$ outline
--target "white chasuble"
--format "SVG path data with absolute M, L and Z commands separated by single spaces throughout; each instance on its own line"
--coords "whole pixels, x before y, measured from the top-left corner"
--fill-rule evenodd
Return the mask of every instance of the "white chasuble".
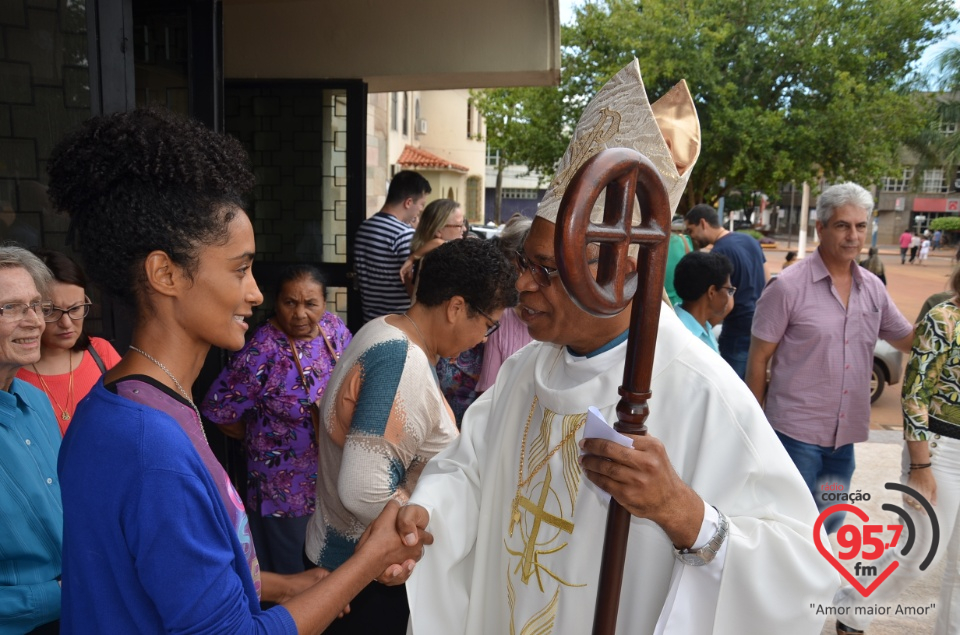
M 407 585 L 413 634 L 585 635 L 591 632 L 608 504 L 599 489 L 583 477 L 576 459 L 587 407 L 595 406 L 612 422 L 622 377 L 625 343 L 589 359 L 575 357 L 559 346 L 534 342 L 509 359 L 501 369 L 496 382 L 466 413 L 461 437 L 428 464 L 410 501 L 427 507 L 434 539 Z M 684 633 L 737 635 L 758 631 L 816 635 L 824 622 L 810 607 L 810 603 L 829 604 L 838 583 L 837 574 L 817 551 L 811 536 L 817 511 L 803 481 L 770 428 L 751 393 L 720 357 L 689 333 L 667 307 L 662 308 L 648 423 L 650 433 L 664 443 L 675 470 L 704 500 L 729 516 L 730 532 L 721 568 L 684 566 L 675 560 L 671 542 L 660 528 L 646 519 L 632 518 L 617 631 L 622 634 Z

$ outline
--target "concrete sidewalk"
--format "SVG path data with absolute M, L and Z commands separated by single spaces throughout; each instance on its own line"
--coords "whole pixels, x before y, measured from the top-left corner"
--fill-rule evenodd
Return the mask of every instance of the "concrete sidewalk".
M 869 514 L 871 523 L 896 524 L 895 514 L 882 510 L 881 506 L 885 503 L 903 504 L 900 495 L 884 488 L 886 482 L 899 482 L 902 444 L 902 431 L 871 430 L 869 442 L 856 444 L 856 467 L 850 491 L 871 494 L 871 501 L 856 504 Z M 939 604 L 939 589 L 944 569 L 943 560 L 935 567 L 927 570 L 923 576 L 903 593 L 895 602 L 885 605 L 890 607 L 890 615 L 877 617 L 866 631 L 869 635 L 900 635 L 908 633 L 920 635 L 932 633 L 936 618 L 936 608 L 921 616 L 893 615 L 897 605 L 904 607 L 928 607 L 932 604 Z M 822 635 L 835 635 L 835 617 L 828 617 Z M 852 524 L 861 524 L 858 518 L 851 522 L 849 513 L 846 520 Z M 944 553 L 947 547 L 943 538 L 939 547 Z

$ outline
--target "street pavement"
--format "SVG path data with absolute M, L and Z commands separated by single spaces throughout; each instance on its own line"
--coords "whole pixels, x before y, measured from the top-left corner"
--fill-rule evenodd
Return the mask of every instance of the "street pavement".
M 895 522 L 893 514 L 880 509 L 884 502 L 900 504 L 899 495 L 884 488 L 886 482 L 899 482 L 902 442 L 902 427 L 899 402 L 901 385 L 889 385 L 872 408 L 870 440 L 856 446 L 856 467 L 850 492 L 870 492 L 871 502 L 857 505 L 868 513 L 871 523 L 891 524 Z M 925 265 L 901 265 L 898 246 L 885 244 L 879 248 L 888 283 L 888 291 L 900 311 L 912 322 L 927 296 L 946 290 L 953 265 L 951 258 L 956 252 L 955 247 L 932 252 Z M 929 570 L 894 602 L 888 604 L 890 615 L 877 617 L 866 632 L 872 635 L 928 634 L 933 632 L 937 609 L 933 608 L 918 616 L 894 615 L 897 607 L 928 607 L 939 603 L 939 588 L 943 573 L 942 561 L 937 567 Z M 778 249 L 764 250 L 772 271 L 778 271 L 787 250 L 785 240 L 778 240 Z M 828 617 L 821 635 L 835 634 L 835 617 Z M 816 245 L 808 244 L 808 254 Z M 941 542 L 940 549 L 945 550 L 947 545 Z M 857 518 L 852 524 L 861 524 Z

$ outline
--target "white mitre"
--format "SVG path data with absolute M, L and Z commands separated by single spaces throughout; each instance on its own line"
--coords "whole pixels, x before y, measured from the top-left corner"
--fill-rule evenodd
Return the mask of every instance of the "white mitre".
M 536 216 L 555 223 L 561 200 L 573 176 L 585 161 L 606 148 L 631 148 L 646 156 L 659 171 L 670 200 L 671 212 L 676 210 L 700 151 L 701 139 L 699 122 L 694 104 L 686 83 L 683 79 L 651 106 L 641 76 L 638 61 L 634 59 L 604 85 L 585 108 L 570 143 L 559 164 L 557 172 L 537 210 Z M 604 195 L 600 195 L 591 215 L 591 222 L 602 223 Z M 639 214 L 634 211 L 634 224 L 639 224 Z

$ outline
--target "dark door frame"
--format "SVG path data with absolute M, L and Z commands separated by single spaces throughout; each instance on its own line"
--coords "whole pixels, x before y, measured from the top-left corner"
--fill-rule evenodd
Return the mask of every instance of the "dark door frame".
M 130 111 L 136 107 L 133 23 L 133 0 L 87 0 L 88 59 L 90 76 L 91 114 L 95 116 Z M 222 101 L 223 87 L 222 60 L 222 6 L 220 0 L 191 0 L 187 2 L 170 2 L 171 9 L 181 8 L 187 11 L 189 34 L 188 91 L 190 114 L 214 130 L 222 131 L 223 113 Z M 105 293 L 101 302 L 104 333 L 121 351 L 125 351 L 132 334 L 133 313 L 129 308 Z
M 347 92 L 347 153 L 346 174 L 347 208 L 346 212 L 347 258 L 345 263 L 321 263 L 329 286 L 347 288 L 348 308 L 347 325 L 353 333 L 363 324 L 359 292 L 353 285 L 353 237 L 366 216 L 366 188 L 367 84 L 361 80 L 333 80 L 265 79 L 261 80 L 225 79 L 225 90 L 232 88 L 259 88 L 267 86 L 284 86 L 309 85 L 324 89 L 341 89 Z

